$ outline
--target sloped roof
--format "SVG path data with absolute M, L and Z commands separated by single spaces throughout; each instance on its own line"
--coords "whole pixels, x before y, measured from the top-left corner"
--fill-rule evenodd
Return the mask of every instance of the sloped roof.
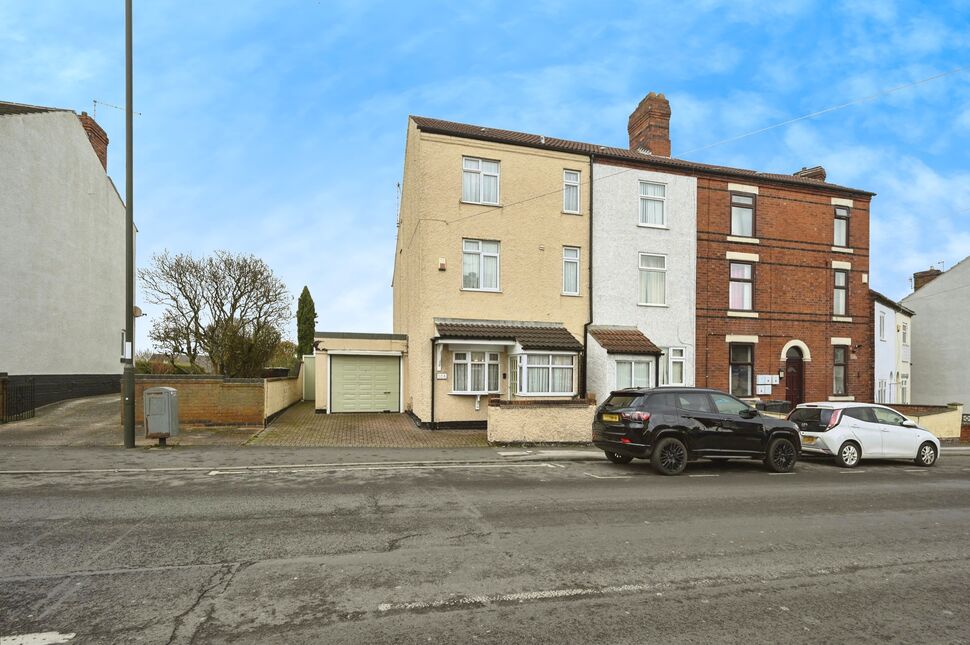
M 15 103 L 12 102 L 0 101 L 0 115 L 23 114 L 51 112 L 66 111 L 72 111 L 64 109 Z
M 612 354 L 657 355 L 662 354 L 662 350 L 636 327 L 612 326 L 590 326 L 588 329 L 590 334 L 602 348 Z
M 871 196 L 875 193 L 804 177 L 713 165 L 642 153 L 634 150 L 581 142 L 534 134 L 492 128 L 412 115 L 410 117 L 419 129 L 427 132 L 480 140 L 539 148 L 583 155 L 591 155 L 666 169 L 680 170 L 695 174 L 709 174 L 739 178 L 751 181 L 766 181 Z
M 487 340 L 504 340 L 517 342 L 526 350 L 543 350 L 582 351 L 583 345 L 560 323 L 555 323 L 524 321 L 501 321 L 435 318 L 435 323 L 439 338 Z
M 870 288 L 870 293 L 873 299 L 899 312 L 905 313 L 911 316 L 916 313 L 904 306 L 881 293 Z

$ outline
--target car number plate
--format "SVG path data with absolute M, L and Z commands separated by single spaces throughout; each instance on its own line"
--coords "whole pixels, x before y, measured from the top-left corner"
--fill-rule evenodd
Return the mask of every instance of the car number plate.
M 620 419 L 619 415 L 613 414 L 603 414 L 601 417 L 602 421 L 607 422 L 618 422 Z
M 815 443 L 816 439 L 816 437 L 806 436 L 802 436 L 801 440 L 803 444 L 811 444 Z

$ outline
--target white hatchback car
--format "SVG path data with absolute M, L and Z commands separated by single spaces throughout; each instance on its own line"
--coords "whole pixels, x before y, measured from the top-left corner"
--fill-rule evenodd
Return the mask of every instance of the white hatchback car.
M 851 468 L 857 466 L 861 458 L 912 459 L 918 466 L 933 466 L 940 455 L 940 441 L 935 436 L 893 409 L 879 404 L 824 402 L 799 404 L 788 416 L 788 420 L 798 425 L 802 452 L 834 456 L 840 466 Z

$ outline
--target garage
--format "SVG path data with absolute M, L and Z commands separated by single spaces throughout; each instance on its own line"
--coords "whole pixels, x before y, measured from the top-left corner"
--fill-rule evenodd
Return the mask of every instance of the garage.
M 345 354 L 330 353 L 331 388 L 330 397 L 330 411 L 335 413 L 344 412 L 401 412 L 401 356 Z

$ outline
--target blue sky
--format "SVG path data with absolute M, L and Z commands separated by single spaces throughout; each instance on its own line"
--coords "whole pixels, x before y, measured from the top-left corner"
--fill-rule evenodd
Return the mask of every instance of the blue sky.
M 256 253 L 286 281 L 295 297 L 307 283 L 317 303 L 320 330 L 389 331 L 397 183 L 401 178 L 407 114 L 416 114 L 625 147 L 627 115 L 648 91 L 664 92 L 671 101 L 673 155 L 970 64 L 970 2 L 765 2 L 706 0 L 698 2 L 337 2 L 304 0 L 180 2 L 135 0 L 136 218 L 139 228 L 139 265 L 160 249 L 206 253 L 219 249 Z M 970 254 L 970 69 L 812 119 L 685 155 L 687 159 L 785 173 L 821 163 L 832 181 L 877 192 L 872 211 L 872 286 L 896 299 L 909 292 L 909 274 L 942 261 L 948 267 Z M 90 111 L 93 99 L 122 106 L 124 99 L 123 0 L 85 2 L 0 0 L 0 99 Z M 101 106 L 96 117 L 110 135 L 109 173 L 124 187 L 124 113 Z M 138 341 L 144 348 L 148 325 L 142 320 Z

